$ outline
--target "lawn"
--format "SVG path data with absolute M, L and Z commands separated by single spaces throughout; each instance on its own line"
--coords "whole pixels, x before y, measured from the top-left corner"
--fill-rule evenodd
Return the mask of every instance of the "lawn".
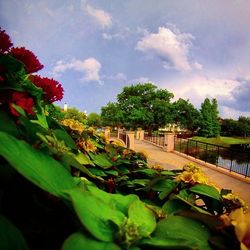
M 191 139 L 199 141 L 213 144 L 226 147 L 230 147 L 230 145 L 235 144 L 246 144 L 250 143 L 250 138 L 236 137 L 220 137 L 208 138 L 196 136 L 195 136 Z

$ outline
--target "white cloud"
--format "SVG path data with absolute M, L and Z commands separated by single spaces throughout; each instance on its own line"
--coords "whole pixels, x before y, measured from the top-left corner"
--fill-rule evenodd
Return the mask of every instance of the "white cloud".
M 77 59 L 73 59 L 68 62 L 66 62 L 62 60 L 57 61 L 55 66 L 52 71 L 54 75 L 60 75 L 60 73 L 62 73 L 67 70 L 74 70 L 80 72 L 81 72 L 85 75 L 81 78 L 81 81 L 87 82 L 94 81 L 99 82 L 97 83 L 103 84 L 103 83 L 100 78 L 99 72 L 101 68 L 101 63 L 97 60 L 92 57 L 82 61 Z
M 123 40 L 127 37 L 128 37 L 130 33 L 130 29 L 127 27 L 125 28 L 121 28 L 121 31 L 120 31 L 116 33 L 110 33 L 104 32 L 102 35 L 103 39 L 108 40 L 116 39 L 119 40 Z
M 112 16 L 108 13 L 101 9 L 95 8 L 89 4 L 85 4 L 83 0 L 82 2 L 82 7 L 91 18 L 99 25 L 102 29 L 109 28 L 112 26 Z
M 195 38 L 189 33 L 182 33 L 176 28 L 172 30 L 166 27 L 159 27 L 158 33 L 145 33 L 144 37 L 136 44 L 136 49 L 141 51 L 145 53 L 150 53 L 159 57 L 163 60 L 163 67 L 168 69 L 170 68 L 174 68 L 179 71 L 183 72 L 187 72 L 193 69 L 200 69 L 203 67 L 197 62 L 193 63 L 189 61 L 188 56 L 189 51 L 191 44 L 191 40 Z
M 148 77 L 142 77 L 144 76 L 137 78 L 136 78 L 129 81 L 129 83 L 134 84 L 142 83 L 146 83 L 150 82 L 150 81 Z

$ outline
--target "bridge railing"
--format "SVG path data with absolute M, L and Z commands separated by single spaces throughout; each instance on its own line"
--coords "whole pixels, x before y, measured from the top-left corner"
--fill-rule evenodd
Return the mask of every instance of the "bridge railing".
M 179 138 L 175 137 L 175 142 L 174 147 L 175 151 L 176 151 L 189 155 L 193 157 L 215 165 L 218 167 L 228 170 L 228 171 L 237 173 L 246 177 L 250 177 L 250 152 L 241 150 L 232 149 L 208 143 L 197 141 L 196 140 Z
M 160 133 L 148 135 L 150 134 L 146 133 L 144 135 L 144 140 L 148 141 L 157 145 L 161 147 L 162 147 L 166 146 L 164 144 L 164 133 Z

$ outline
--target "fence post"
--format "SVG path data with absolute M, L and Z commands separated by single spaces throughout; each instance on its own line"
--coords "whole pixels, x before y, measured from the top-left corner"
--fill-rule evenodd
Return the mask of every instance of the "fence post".
M 134 142 L 135 132 L 133 131 L 126 131 L 126 140 L 126 146 L 129 146 L 128 148 L 134 150 L 135 148 L 135 140 Z M 130 143 L 127 143 L 128 140 L 129 142 Z M 128 145 L 127 144 L 128 144 L 130 144 Z
M 166 132 L 168 133 L 164 133 L 164 147 L 162 147 L 166 150 L 164 151 L 170 152 L 174 151 L 174 133 L 172 133 Z

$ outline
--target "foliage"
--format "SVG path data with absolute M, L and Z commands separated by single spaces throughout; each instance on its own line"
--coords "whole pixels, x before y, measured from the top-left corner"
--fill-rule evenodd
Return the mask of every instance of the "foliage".
M 67 108 L 67 111 L 63 111 L 65 112 L 64 118 L 67 119 L 73 119 L 78 121 L 84 124 L 86 124 L 87 120 L 87 115 L 84 113 L 80 111 L 76 108 L 72 107 L 74 108 Z
M 160 127 L 172 122 L 172 116 L 170 100 L 173 98 L 173 94 L 165 90 L 159 89 L 154 85 L 150 83 L 146 83 L 144 84 L 140 84 L 128 86 L 124 87 L 122 92 L 117 95 L 117 103 L 110 103 L 105 107 L 102 108 L 102 117 L 106 120 L 110 120 L 117 124 L 121 123 L 124 127 L 128 128 L 135 129 L 139 127 L 149 130 L 156 130 Z
M 124 114 L 117 103 L 115 103 L 109 102 L 107 105 L 101 108 L 101 118 L 104 126 L 120 127 L 122 126 L 122 122 L 124 118 Z
M 212 103 L 207 97 L 202 104 L 200 112 L 201 112 L 200 128 L 199 133 L 200 136 L 209 137 L 215 137 L 220 135 L 220 127 L 218 113 L 218 107 L 217 100 L 215 99 L 212 100 Z
M 45 114 L 47 105 L 51 105 L 45 97 L 43 90 L 37 87 L 29 80 L 23 64 L 8 54 L 8 50 L 1 48 L 1 64 L 5 66 L 0 76 L 4 80 L 0 86 L 0 115 L 1 119 L 0 136 L 0 247 L 6 249 L 62 249 L 66 250 L 87 249 L 135 250 L 160 249 L 238 249 L 242 246 L 248 247 L 248 231 L 238 234 L 233 231 L 239 227 L 234 216 L 230 217 L 235 210 L 244 208 L 244 203 L 231 194 L 230 190 L 219 190 L 206 180 L 201 170 L 191 163 L 182 170 L 165 171 L 160 167 L 149 169 L 143 155 L 128 149 L 107 143 L 105 137 L 91 128 L 86 127 L 82 122 L 67 117 L 60 122 Z M 6 94 L 13 90 L 23 93 L 25 97 L 33 100 L 32 113 L 26 110 L 25 102 L 15 103 L 5 99 Z
M 173 103 L 174 121 L 174 122 L 182 127 L 191 131 L 194 131 L 198 129 L 200 121 L 200 114 L 198 110 L 188 101 L 190 100 L 185 100 L 181 98 L 178 99 L 178 100 Z
M 250 139 L 248 138 L 244 138 L 228 137 L 224 137 L 224 136 L 208 138 L 196 136 L 195 136 L 191 139 L 198 141 L 204 142 L 216 145 L 225 147 L 229 147 L 234 144 L 248 144 L 250 143 Z
M 101 127 L 102 125 L 102 120 L 100 115 L 96 113 L 93 112 L 93 113 L 88 114 L 87 119 L 87 125 L 90 126 L 97 127 Z

